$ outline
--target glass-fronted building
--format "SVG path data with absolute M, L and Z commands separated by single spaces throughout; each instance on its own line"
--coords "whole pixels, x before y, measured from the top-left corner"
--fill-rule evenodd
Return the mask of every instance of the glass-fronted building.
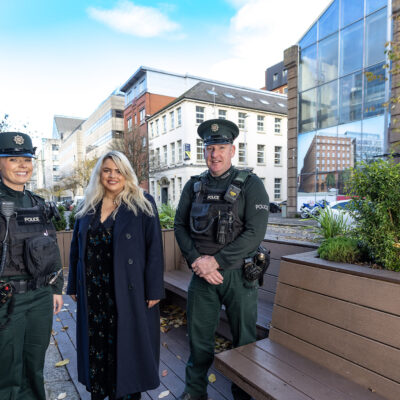
M 305 34 L 298 43 L 299 52 L 297 86 L 297 119 L 297 210 L 304 202 L 315 201 L 322 198 L 332 200 L 340 199 L 344 192 L 344 184 L 351 168 L 355 166 L 358 161 L 370 159 L 387 151 L 387 132 L 389 121 L 389 113 L 385 103 L 389 100 L 390 86 L 390 77 L 385 67 L 386 61 L 385 46 L 392 36 L 391 9 L 391 0 L 334 0 Z

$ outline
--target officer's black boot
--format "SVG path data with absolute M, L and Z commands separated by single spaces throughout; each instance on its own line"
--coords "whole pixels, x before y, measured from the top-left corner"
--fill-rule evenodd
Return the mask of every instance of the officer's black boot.
M 208 400 L 208 396 L 207 394 L 196 397 L 193 396 L 186 392 L 184 392 L 179 396 L 178 400 Z

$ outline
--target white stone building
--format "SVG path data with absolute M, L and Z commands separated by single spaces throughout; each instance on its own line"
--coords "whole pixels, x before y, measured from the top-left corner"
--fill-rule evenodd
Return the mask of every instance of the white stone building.
M 182 188 L 191 176 L 199 174 L 206 169 L 203 154 L 203 144 L 197 133 L 197 126 L 206 119 L 221 118 L 233 121 L 239 126 L 240 134 L 235 141 L 236 153 L 232 163 L 238 167 L 251 168 L 263 181 L 272 202 L 286 200 L 287 130 L 287 115 L 286 96 L 270 92 L 228 85 L 200 82 L 149 118 L 148 125 L 150 152 L 150 192 L 155 198 L 158 205 L 169 202 L 175 206 L 178 204 Z
M 49 189 L 53 187 L 60 179 L 61 170 L 60 167 L 60 158 L 59 154 L 60 146 L 60 139 L 53 139 L 43 138 L 40 147 L 37 151 L 36 167 L 37 173 L 37 187 Z

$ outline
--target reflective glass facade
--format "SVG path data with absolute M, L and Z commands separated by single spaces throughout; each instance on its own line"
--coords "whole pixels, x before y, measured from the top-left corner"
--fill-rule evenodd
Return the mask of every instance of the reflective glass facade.
M 383 105 L 387 100 L 389 87 L 385 70 L 385 43 L 389 40 L 390 0 L 334 0 L 322 15 L 305 34 L 298 44 L 300 53 L 298 77 L 298 119 L 298 208 L 305 202 L 317 200 L 323 198 L 333 201 L 341 198 L 344 193 L 344 185 L 350 169 L 354 167 L 358 161 L 369 159 L 384 152 L 386 130 L 387 110 Z M 376 79 L 369 79 L 368 71 L 374 75 Z

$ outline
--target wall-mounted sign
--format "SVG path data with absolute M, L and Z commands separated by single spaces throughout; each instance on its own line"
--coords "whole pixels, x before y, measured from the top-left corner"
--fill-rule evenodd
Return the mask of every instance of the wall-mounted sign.
M 189 143 L 185 143 L 184 146 L 184 160 L 190 160 L 191 158 L 191 154 L 190 145 Z

